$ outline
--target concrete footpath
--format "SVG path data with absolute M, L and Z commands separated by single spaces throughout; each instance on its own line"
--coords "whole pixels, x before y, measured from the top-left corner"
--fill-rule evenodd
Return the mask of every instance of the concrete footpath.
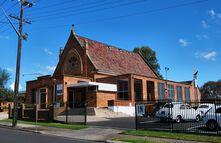
M 106 142 L 106 140 L 110 140 L 112 138 L 116 136 L 124 130 L 120 129 L 103 128 L 99 127 L 89 127 L 84 129 L 78 130 L 65 129 L 49 127 L 36 126 L 32 125 L 22 124 L 18 123 L 16 129 L 24 131 L 28 131 L 30 132 L 43 134 L 47 135 L 64 137 L 69 138 L 85 140 L 102 142 Z M 12 127 L 12 123 L 2 122 L 1 121 L 0 126 L 10 128 Z
M 68 138 L 84 140 L 100 142 L 118 143 L 122 143 L 121 142 L 111 140 L 114 138 L 118 138 L 137 139 L 142 139 L 148 141 L 156 141 L 168 143 L 201 143 L 199 142 L 190 141 L 178 140 L 161 138 L 146 137 L 127 135 L 125 135 L 119 134 L 126 130 L 120 129 L 115 129 L 117 128 L 111 129 L 113 128 L 93 127 L 89 126 L 89 127 L 84 129 L 78 130 L 65 129 L 48 127 L 36 126 L 32 125 L 22 124 L 19 123 L 15 129 L 25 131 L 36 133 L 38 133 L 46 135 L 63 137 Z M 0 122 L 0 127 L 12 128 L 11 127 L 11 123 L 4 122 Z

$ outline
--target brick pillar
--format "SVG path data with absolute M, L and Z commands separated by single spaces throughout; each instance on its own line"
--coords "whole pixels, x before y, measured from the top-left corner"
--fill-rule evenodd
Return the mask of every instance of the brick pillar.
M 129 86 L 129 92 L 130 98 L 132 102 L 132 105 L 135 101 L 134 92 L 134 78 L 131 76 L 129 80 L 129 84 L 128 82 Z
M 142 86 L 143 98 L 142 97 L 143 101 L 147 101 L 147 81 L 146 80 L 142 80 Z
M 185 96 L 185 94 L 184 89 L 186 89 L 182 86 L 181 85 L 182 91 L 182 96 L 184 103 L 186 101 Z
M 159 99 L 158 94 L 158 83 L 156 79 L 154 82 L 154 89 L 155 95 L 154 93 L 155 97 L 155 100 L 158 100 Z
M 177 87 L 178 86 L 174 85 L 174 101 L 175 101 L 179 100 L 177 98 Z

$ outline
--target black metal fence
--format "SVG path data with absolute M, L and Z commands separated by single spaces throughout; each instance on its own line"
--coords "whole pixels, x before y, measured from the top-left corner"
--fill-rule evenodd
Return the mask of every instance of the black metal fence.
M 66 103 L 54 106 L 54 121 L 59 122 L 70 124 L 87 124 L 87 111 L 88 113 L 87 104 L 84 102 L 80 103 L 76 104 L 78 103 L 73 104 L 69 102 L 66 102 Z
M 75 106 L 69 102 L 65 103 L 61 103 L 63 102 L 52 105 L 54 104 L 45 104 L 47 103 L 39 104 L 20 104 L 17 109 L 18 119 L 20 120 L 24 120 L 42 122 L 57 122 L 69 124 L 86 124 L 87 122 L 87 104 L 83 103 L 78 103 L 80 104 L 75 103 L 76 106 Z M 9 106 L 8 109 L 9 107 L 8 115 L 9 113 L 9 118 L 13 118 L 13 113 L 14 109 Z
M 203 133 L 208 134 L 221 135 L 221 101 L 214 101 L 192 102 L 187 103 L 181 102 L 174 102 L 167 100 L 169 101 L 157 101 L 139 102 L 135 104 L 135 111 L 136 129 L 141 129 L 167 131 L 177 132 L 194 133 Z

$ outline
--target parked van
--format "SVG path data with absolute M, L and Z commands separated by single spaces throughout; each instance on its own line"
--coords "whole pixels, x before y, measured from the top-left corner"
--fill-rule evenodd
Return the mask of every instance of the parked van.
M 187 121 L 188 120 L 194 120 L 198 122 L 201 119 L 200 112 L 192 108 L 189 104 L 181 102 L 170 102 L 172 103 L 167 103 L 158 111 L 156 113 L 155 117 L 159 118 L 161 121 L 170 120 L 177 121 L 175 122 L 179 123 L 183 120 Z

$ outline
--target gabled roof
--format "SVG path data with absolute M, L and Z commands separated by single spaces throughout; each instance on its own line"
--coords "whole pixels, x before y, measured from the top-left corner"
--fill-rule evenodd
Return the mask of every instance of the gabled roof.
M 124 74 L 132 74 L 145 75 L 143 76 L 158 78 L 158 76 L 145 60 L 138 54 L 133 52 L 129 52 L 125 50 L 118 48 L 99 42 L 80 36 L 76 36 L 78 40 L 82 46 L 85 45 L 85 41 L 89 42 L 88 43 L 88 56 L 92 63 L 98 71 L 99 72 L 113 74 L 119 75 Z

